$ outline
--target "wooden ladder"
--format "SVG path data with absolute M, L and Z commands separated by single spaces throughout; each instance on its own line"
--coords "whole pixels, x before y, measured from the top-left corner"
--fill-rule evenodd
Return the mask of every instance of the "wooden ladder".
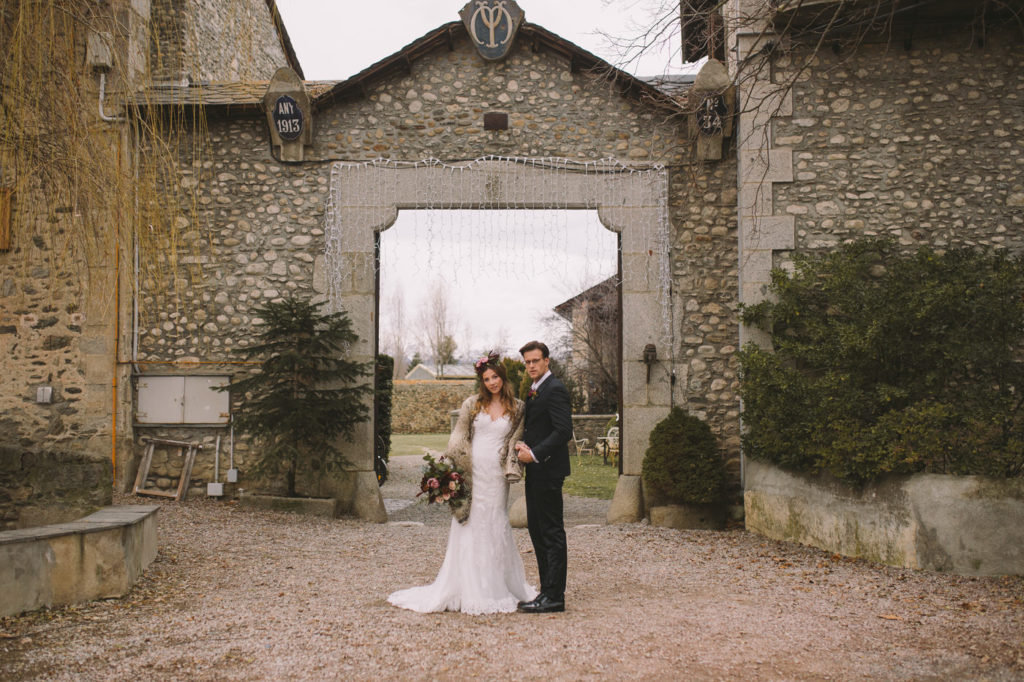
M 202 445 L 197 442 L 190 442 L 144 437 L 141 442 L 148 444 L 141 461 L 133 489 L 133 494 L 151 496 L 172 498 L 176 500 L 184 499 L 187 495 L 189 482 L 197 451 L 202 450 Z M 178 448 L 178 454 L 185 456 L 176 492 L 165 491 L 157 489 L 148 489 L 144 487 L 152 461 L 154 450 L 157 445 L 163 445 L 174 446 Z

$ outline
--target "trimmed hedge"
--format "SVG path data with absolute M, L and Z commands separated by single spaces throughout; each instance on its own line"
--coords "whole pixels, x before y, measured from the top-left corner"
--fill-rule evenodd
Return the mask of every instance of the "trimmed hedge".
M 1019 257 L 964 248 L 938 252 L 926 247 L 913 254 L 901 253 L 894 241 L 859 240 L 824 255 L 795 255 L 792 275 L 778 269 L 772 273 L 771 300 L 743 309 L 742 320 L 770 332 L 774 352 L 750 344 L 741 351 L 741 394 L 744 400 L 744 451 L 749 455 L 795 471 L 826 471 L 852 484 L 874 480 L 888 473 L 926 472 L 997 477 L 1024 475 L 1024 365 L 1021 361 L 1024 338 L 1024 261 Z
M 659 422 L 650 433 L 649 444 L 642 466 L 643 481 L 656 499 L 671 503 L 698 504 L 710 504 L 722 500 L 724 466 L 715 437 L 707 424 L 676 406 L 666 418 Z

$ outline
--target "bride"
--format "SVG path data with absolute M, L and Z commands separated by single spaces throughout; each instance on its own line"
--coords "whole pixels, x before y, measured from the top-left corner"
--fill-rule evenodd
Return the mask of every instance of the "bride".
M 514 398 L 505 369 L 495 352 L 477 361 L 475 368 L 481 382 L 479 394 L 467 398 L 462 405 L 445 453 L 465 475 L 469 495 L 460 507 L 454 508 L 445 558 L 433 584 L 396 591 L 387 600 L 396 606 L 420 612 L 455 611 L 476 614 L 516 611 L 518 602 L 532 600 L 538 592 L 526 582 L 523 564 L 513 537 L 507 513 L 509 481 L 518 481 L 522 473 L 513 447 L 523 430 L 524 403 Z

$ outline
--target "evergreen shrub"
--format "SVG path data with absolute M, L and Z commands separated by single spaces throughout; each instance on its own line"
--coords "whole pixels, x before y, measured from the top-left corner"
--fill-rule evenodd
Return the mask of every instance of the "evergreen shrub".
M 363 378 L 371 373 L 372 365 L 347 359 L 344 353 L 358 340 L 349 317 L 344 311 L 326 314 L 319 311 L 320 304 L 314 304 L 305 299 L 291 297 L 253 309 L 262 320 L 254 344 L 237 351 L 249 359 L 261 359 L 259 371 L 233 380 L 225 390 L 232 391 L 234 416 L 239 429 L 253 436 L 256 442 L 253 473 L 259 477 L 284 475 L 288 496 L 296 496 L 297 472 L 344 466 L 348 463 L 333 442 L 339 437 L 350 438 L 357 424 L 367 420 L 370 415 L 365 399 L 374 389 Z
M 659 422 L 650 433 L 649 444 L 642 466 L 643 481 L 655 499 L 671 503 L 696 504 L 710 504 L 722 500 L 724 466 L 715 437 L 706 423 L 675 406 L 666 418 Z
M 744 446 L 746 454 L 798 472 L 824 471 L 856 485 L 887 474 L 920 472 L 1007 477 L 1024 475 L 1024 369 L 1021 353 L 1024 336 L 1024 261 L 1016 256 L 958 247 L 941 252 L 925 247 L 912 254 L 902 253 L 892 240 L 867 239 L 853 242 L 825 255 L 795 255 L 793 272 L 773 271 L 770 291 L 773 299 L 742 309 L 742 321 L 769 331 L 774 351 L 748 344 L 741 352 L 741 394 L 744 400 Z

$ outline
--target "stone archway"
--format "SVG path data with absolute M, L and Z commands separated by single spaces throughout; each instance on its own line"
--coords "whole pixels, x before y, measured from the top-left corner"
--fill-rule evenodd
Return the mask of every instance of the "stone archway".
M 394 224 L 401 209 L 596 209 L 602 225 L 620 235 L 622 294 L 622 471 L 608 518 L 614 522 L 637 521 L 643 516 L 639 477 L 649 431 L 673 406 L 675 384 L 685 385 L 685 368 L 675 366 L 669 242 L 667 172 L 662 168 L 633 169 L 612 161 L 582 163 L 561 159 L 522 159 L 488 157 L 461 165 L 448 165 L 435 160 L 413 163 L 382 160 L 358 164 L 338 163 L 332 168 L 323 271 L 329 308 L 347 310 L 361 341 L 349 351 L 356 360 L 369 361 L 376 357 L 377 297 L 376 282 L 377 234 Z M 346 456 L 358 469 L 351 508 L 359 515 L 370 519 L 384 511 L 372 472 L 373 422 L 362 424 L 352 442 L 343 445 Z M 642 355 L 646 345 L 655 344 L 659 358 L 649 372 Z

